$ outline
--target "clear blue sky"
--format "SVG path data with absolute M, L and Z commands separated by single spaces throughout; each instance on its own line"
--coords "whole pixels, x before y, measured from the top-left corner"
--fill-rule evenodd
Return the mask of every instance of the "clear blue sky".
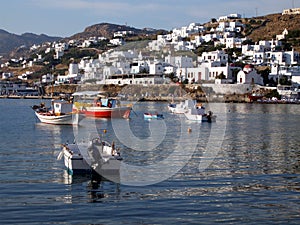
M 12 33 L 19 34 L 30 32 L 39 34 L 43 33 L 51 36 L 56 36 L 67 37 L 82 31 L 88 26 L 104 22 L 120 24 L 140 28 L 149 27 L 170 30 L 173 28 L 187 25 L 192 22 L 204 23 L 210 21 L 211 18 L 215 18 L 232 13 L 238 13 L 245 17 L 250 17 L 275 13 L 281 13 L 283 9 L 300 7 L 300 0 L 197 0 L 151 0 L 147 1 L 139 0 L 9 0 L 7 1 L 1 1 L 0 14 L 0 28 Z

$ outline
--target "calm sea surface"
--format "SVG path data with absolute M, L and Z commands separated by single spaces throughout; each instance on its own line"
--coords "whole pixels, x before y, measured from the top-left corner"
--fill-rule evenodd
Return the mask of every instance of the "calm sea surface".
M 300 105 L 221 104 L 209 104 L 211 108 L 218 117 L 216 124 L 202 124 L 186 121 L 184 117 L 167 113 L 167 103 L 136 103 L 130 120 L 117 121 L 84 119 L 82 125 L 74 130 L 72 126 L 57 126 L 38 123 L 30 106 L 35 104 L 39 104 L 41 100 L 22 100 L 0 99 L 0 127 L 1 131 L 0 140 L 1 165 L 0 174 L 0 224 L 130 224 L 212 224 L 219 223 L 242 224 L 300 224 Z M 76 132 L 96 126 L 108 142 L 113 140 L 121 147 L 124 165 L 128 165 L 121 180 L 122 184 L 92 179 L 88 176 L 71 176 L 66 173 L 63 162 L 56 159 L 61 149 L 61 144 L 76 139 Z M 160 121 L 145 121 L 141 114 L 147 111 L 164 113 L 165 119 Z M 193 129 L 189 134 L 187 128 Z M 144 172 L 138 168 L 146 168 Z M 103 129 L 108 130 L 105 135 Z

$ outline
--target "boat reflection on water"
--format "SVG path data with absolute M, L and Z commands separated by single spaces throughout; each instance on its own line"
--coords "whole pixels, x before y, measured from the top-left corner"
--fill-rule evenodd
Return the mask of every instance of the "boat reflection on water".
M 78 185 L 82 186 L 82 184 L 86 183 L 87 198 L 91 202 L 97 202 L 102 201 L 105 199 L 115 198 L 115 197 L 120 195 L 120 184 L 111 181 L 106 179 L 100 175 L 96 173 L 86 174 L 71 175 L 66 171 L 64 171 L 63 175 L 64 181 L 63 179 L 64 184 L 68 185 L 69 192 L 63 197 L 64 201 L 65 202 L 69 203 L 73 203 L 78 200 L 76 200 L 75 196 L 72 195 L 72 189 Z

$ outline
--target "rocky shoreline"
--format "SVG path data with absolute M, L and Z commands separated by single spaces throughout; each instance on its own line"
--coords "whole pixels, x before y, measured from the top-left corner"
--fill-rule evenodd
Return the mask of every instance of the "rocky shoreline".
M 45 86 L 45 95 L 41 96 L 28 96 L 6 95 L 0 96 L 0 98 L 17 99 L 46 99 L 59 98 L 65 95 L 69 96 L 77 91 L 99 91 L 107 93 L 110 96 L 118 97 L 122 100 L 131 101 L 153 101 L 178 102 L 183 101 L 186 99 L 194 99 L 200 102 L 241 103 L 251 103 L 249 97 L 249 93 L 239 94 L 234 93 L 232 94 L 217 94 L 212 89 L 197 85 L 193 86 L 188 86 L 172 84 L 170 85 L 151 85 L 147 86 L 139 85 L 123 85 L 125 86 L 113 85 L 93 84 L 77 85 L 71 84 L 73 85 Z M 265 101 L 259 103 L 282 103 L 280 102 L 269 102 Z

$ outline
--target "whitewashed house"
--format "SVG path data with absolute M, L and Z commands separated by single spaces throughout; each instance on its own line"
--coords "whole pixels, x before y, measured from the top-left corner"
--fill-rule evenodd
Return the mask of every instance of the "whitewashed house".
M 292 8 L 290 9 L 284 9 L 282 15 L 289 15 L 296 14 L 300 14 L 300 8 Z
M 189 68 L 194 67 L 193 59 L 191 57 L 183 56 L 173 56 L 169 54 L 169 55 L 165 57 L 165 63 L 171 64 L 172 65 L 178 68 Z
M 260 74 L 257 73 L 257 72 L 252 65 L 244 65 L 246 66 L 242 69 L 244 70 L 239 71 L 237 75 L 237 84 L 253 84 L 264 85 L 263 80 L 263 79 Z
M 149 74 L 156 75 L 162 75 L 164 72 L 164 67 L 162 63 L 160 62 L 151 62 L 153 63 L 149 63 Z
M 218 21 L 224 21 L 232 19 L 240 19 L 241 17 L 241 15 L 236 13 L 234 13 L 224 16 L 222 16 L 218 18 Z
M 115 39 L 111 39 L 109 42 L 113 45 L 117 46 L 121 46 L 125 44 L 125 42 L 123 38 L 113 38 Z
M 13 72 L 3 72 L 2 75 L 2 79 L 8 79 L 14 76 Z
M 130 67 L 131 67 L 130 73 L 133 74 L 144 73 L 148 73 L 149 71 L 149 65 L 147 61 L 141 60 L 137 60 L 139 61 L 136 61 L 132 63 L 131 63 Z
M 169 74 L 175 74 L 176 72 L 176 67 L 168 63 L 165 63 L 164 66 L 164 74 L 168 75 Z
M 247 38 L 231 37 L 226 37 L 228 38 L 224 38 L 220 39 L 220 43 L 225 44 L 226 46 L 226 48 L 242 48 L 242 45 L 243 41 L 247 40 Z
M 78 65 L 79 70 L 83 70 L 84 72 L 84 74 L 82 76 L 82 81 L 86 80 L 95 79 L 102 79 L 103 77 L 103 67 L 105 64 L 100 62 L 100 60 L 98 59 L 83 58 Z
M 195 47 L 193 43 L 189 41 L 180 41 L 175 44 L 174 45 L 174 49 L 178 51 L 187 51 L 195 49 Z
M 73 83 L 73 82 L 81 80 L 81 74 L 79 72 L 79 65 L 76 63 L 70 63 L 69 65 L 68 74 L 66 75 L 58 75 L 57 77 L 57 81 L 56 79 L 55 84 Z
M 52 84 L 54 81 L 54 75 L 52 74 L 44 74 L 46 75 L 42 75 L 42 78 L 41 83 L 44 84 Z
M 285 76 L 289 77 L 289 80 L 296 84 L 300 84 L 300 67 L 298 66 L 281 66 L 277 64 L 272 64 L 271 66 L 271 70 L 268 77 L 269 79 L 273 79 L 274 81 L 278 81 L 278 77 L 280 80 L 280 77 Z
M 228 61 L 228 54 L 221 50 L 216 50 L 218 51 L 207 52 L 203 52 L 201 56 L 199 58 L 198 56 L 198 61 L 201 62 L 220 62 L 218 63 L 226 65 Z
M 229 78 L 230 78 L 229 72 L 229 68 L 228 64 L 221 66 L 220 63 L 208 62 L 204 62 L 199 65 L 198 79 L 195 80 L 198 81 L 204 80 L 205 81 L 214 80 L 219 76 L 222 74 L 224 75 L 226 79 Z
M 285 66 L 296 65 L 300 62 L 300 56 L 299 52 L 296 51 L 295 52 L 293 48 L 292 51 L 284 51 L 286 52 L 278 51 L 274 52 L 276 51 L 267 52 L 265 53 L 266 57 L 266 61 L 271 64 L 277 64 Z

